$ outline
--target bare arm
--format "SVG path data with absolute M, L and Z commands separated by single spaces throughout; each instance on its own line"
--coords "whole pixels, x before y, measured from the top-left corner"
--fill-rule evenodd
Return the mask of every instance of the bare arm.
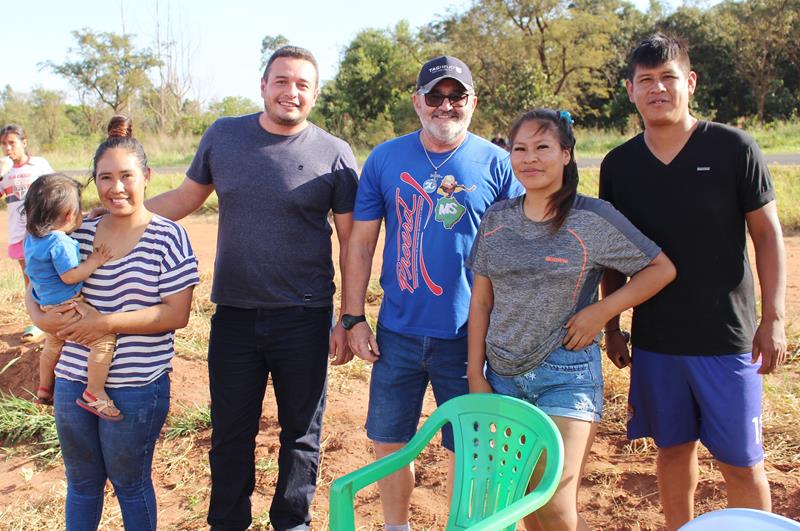
M 602 327 L 623 311 L 645 301 L 657 293 L 676 277 L 676 271 L 674 266 L 664 253 L 660 252 L 650 263 L 632 277 L 627 284 L 606 296 L 599 301 L 586 307 L 574 315 L 565 325 L 568 330 L 564 340 L 565 347 L 570 350 L 575 350 L 584 348 L 590 344 Z
M 631 359 L 629 350 L 627 340 L 622 334 L 620 326 L 620 315 L 616 313 L 605 325 L 605 336 L 606 356 L 619 368 L 623 368 L 630 364 Z M 628 277 L 617 271 L 609 269 L 605 271 L 601 281 L 601 293 L 603 298 L 607 297 L 625 285 Z
M 363 315 L 365 311 L 365 297 L 371 271 L 372 262 L 380 231 L 381 220 L 354 221 L 348 247 L 343 279 L 344 293 L 344 313 L 352 315 Z M 367 323 L 358 323 L 348 333 L 348 342 L 353 353 L 366 361 L 375 362 L 380 354 L 373 333 Z
M 121 333 L 132 334 L 151 334 L 169 331 L 185 327 L 188 322 L 193 291 L 195 287 L 191 286 L 179 292 L 163 298 L 161 303 L 147 308 L 126 312 L 118 312 L 102 314 L 88 304 L 83 303 L 79 304 L 77 310 L 82 316 L 81 320 L 60 330 L 57 336 L 83 344 L 88 344 L 98 339 L 104 335 Z
M 99 244 L 89 256 L 89 257 L 74 268 L 67 271 L 59 276 L 65 284 L 76 284 L 89 278 L 99 267 L 112 258 L 112 254 L 110 248 L 104 244 Z
M 340 322 L 343 313 L 345 286 L 345 272 L 347 257 L 348 246 L 353 224 L 352 212 L 343 214 L 333 214 L 334 224 L 339 245 L 340 294 L 342 300 L 342 304 L 338 311 L 339 320 L 332 331 L 329 342 L 329 358 L 332 359 L 332 365 L 338 365 L 345 364 L 351 360 L 353 355 L 347 343 L 347 335 L 345 330 L 341 327 Z
M 468 322 L 468 354 L 467 375 L 470 393 L 491 393 L 492 389 L 484 376 L 484 367 L 486 360 L 486 338 L 494 301 L 492 284 L 489 278 L 475 273 L 473 283 Z
M 784 324 L 786 280 L 784 244 L 775 201 L 772 201 L 761 208 L 746 214 L 747 227 L 754 245 L 756 264 L 761 291 L 762 318 L 754 336 L 752 358 L 754 363 L 761 357 L 762 365 L 758 372 L 766 375 L 784 362 L 786 353 L 786 338 Z
M 146 201 L 145 205 L 148 210 L 174 221 L 180 220 L 200 208 L 214 190 L 214 185 L 202 185 L 191 179 L 186 177 L 180 185 L 176 188 L 160 194 Z

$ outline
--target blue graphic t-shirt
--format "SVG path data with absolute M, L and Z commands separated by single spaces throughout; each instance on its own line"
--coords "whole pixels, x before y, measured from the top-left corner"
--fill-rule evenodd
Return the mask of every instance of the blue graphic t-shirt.
M 24 249 L 26 265 L 25 271 L 29 278 L 32 285 L 32 294 L 35 301 L 42 305 L 50 305 L 59 304 L 68 300 L 80 293 L 83 283 L 65 284 L 59 276 L 80 265 L 81 261 L 78 242 L 62 231 L 53 231 L 41 238 L 28 234 L 24 241 Z
M 379 315 L 380 325 L 395 332 L 451 339 L 465 336 L 472 282 L 472 275 L 464 265 L 478 231 L 482 214 L 496 201 L 523 194 L 523 189 L 513 175 L 508 152 L 470 133 L 456 152 L 428 153 L 438 172 L 427 159 L 417 131 L 378 145 L 365 162 L 359 183 L 354 214 L 354 220 L 367 221 L 385 218 L 386 233 L 381 280 L 384 296 Z

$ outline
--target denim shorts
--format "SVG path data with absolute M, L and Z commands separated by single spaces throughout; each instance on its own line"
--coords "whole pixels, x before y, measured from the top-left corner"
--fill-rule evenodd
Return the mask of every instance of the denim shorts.
M 536 406 L 549 415 L 596 422 L 600 422 L 603 405 L 603 387 L 600 350 L 596 342 L 582 350 L 572 351 L 563 348 L 559 348 L 550 353 L 541 364 L 528 372 L 514 376 L 503 376 L 496 373 L 487 364 L 486 375 L 489 383 L 495 392 L 524 400 Z
M 468 383 L 466 378 L 467 338 L 461 338 L 452 340 L 398 333 L 389 330 L 379 325 L 376 337 L 381 356 L 373 365 L 370 384 L 369 408 L 366 424 L 367 435 L 372 441 L 386 443 L 404 443 L 409 441 L 416 432 L 419 423 L 425 391 L 430 380 L 437 405 L 468 392 Z M 442 445 L 452 451 L 454 447 L 452 429 L 447 423 L 442 430 Z

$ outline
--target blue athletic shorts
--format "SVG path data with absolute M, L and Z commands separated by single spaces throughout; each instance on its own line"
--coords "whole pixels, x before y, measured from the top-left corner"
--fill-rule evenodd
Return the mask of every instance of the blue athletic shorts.
M 669 447 L 700 440 L 718 461 L 734 466 L 751 466 L 763 460 L 761 418 L 762 378 L 757 372 L 761 363 L 751 364 L 751 354 L 710 356 L 669 355 L 650 352 L 634 347 L 629 398 L 628 427 L 628 439 L 652 437 L 658 447 Z
M 381 356 L 373 365 L 370 383 L 369 407 L 366 423 L 367 436 L 375 442 L 392 443 L 404 443 L 410 440 L 417 431 L 427 384 L 431 383 L 436 403 L 440 405 L 454 397 L 468 393 L 468 384 L 466 376 L 467 348 L 467 337 L 452 340 L 398 333 L 389 330 L 379 325 L 376 337 Z M 447 423 L 442 430 L 442 445 L 449 450 L 454 451 L 452 428 Z
M 600 348 L 594 343 L 582 350 L 572 351 L 560 347 L 549 354 L 542 363 L 530 371 L 516 376 L 505 376 L 497 374 L 488 365 L 486 372 L 487 380 L 495 392 L 524 400 L 536 406 L 549 415 L 564 417 L 593 422 L 600 422 L 603 405 L 603 386 Z

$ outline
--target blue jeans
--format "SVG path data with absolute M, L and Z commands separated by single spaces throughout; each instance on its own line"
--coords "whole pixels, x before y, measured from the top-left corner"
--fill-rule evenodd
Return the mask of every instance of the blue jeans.
M 394 332 L 378 324 L 377 340 L 381 355 L 372 367 L 368 413 L 366 425 L 368 439 L 381 443 L 404 443 L 409 441 L 417 431 L 425 393 L 429 380 L 438 406 L 454 397 L 468 393 L 468 383 L 466 378 L 467 338 L 444 339 Z M 453 452 L 454 446 L 452 428 L 449 423 L 442 428 L 442 446 Z
M 151 478 L 153 451 L 169 409 L 170 391 L 169 376 L 165 373 L 152 383 L 140 387 L 106 388 L 107 393 L 125 416 L 122 422 L 108 422 L 77 406 L 76 400 L 85 390 L 85 384 L 60 378 L 56 379 L 54 393 L 55 420 L 65 465 L 67 481 L 66 516 L 67 531 L 97 530 L 102 512 L 104 487 L 107 479 L 111 481 L 120 506 L 125 530 L 156 530 L 157 510 L 155 494 Z

